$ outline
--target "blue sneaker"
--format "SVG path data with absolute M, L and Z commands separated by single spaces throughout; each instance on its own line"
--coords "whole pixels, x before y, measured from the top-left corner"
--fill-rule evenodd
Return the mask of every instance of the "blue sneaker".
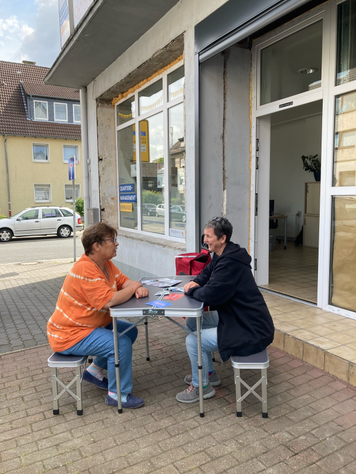
M 92 375 L 86 370 L 83 373 L 83 379 L 95 385 L 99 388 L 104 390 L 108 390 L 108 379 L 104 377 L 103 380 L 100 380 L 95 377 Z
M 134 396 L 130 394 L 128 394 L 126 402 L 122 402 L 122 408 L 134 408 L 132 409 L 138 408 L 144 405 L 144 400 L 140 398 Z M 106 398 L 105 402 L 107 405 L 117 407 L 119 402 L 108 395 Z

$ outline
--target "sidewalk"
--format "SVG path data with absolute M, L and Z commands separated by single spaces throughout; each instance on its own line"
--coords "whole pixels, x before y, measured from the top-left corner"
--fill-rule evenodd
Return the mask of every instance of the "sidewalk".
M 233 371 L 229 362 L 215 367 L 222 381 L 215 397 L 205 402 L 205 417 L 200 419 L 198 404 L 187 405 L 176 402 L 175 394 L 185 388 L 183 378 L 189 370 L 183 331 L 165 320 L 152 321 L 149 325 L 150 352 L 151 362 L 146 362 L 144 330 L 140 328 L 133 355 L 134 394 L 144 398 L 146 406 L 137 410 L 125 410 L 120 416 L 114 408 L 104 405 L 105 393 L 83 381 L 84 415 L 78 418 L 73 398 L 65 397 L 60 400 L 60 416 L 52 415 L 50 372 L 46 361 L 51 352 L 45 338 L 45 324 L 52 311 L 65 275 L 72 265 L 68 260 L 34 265 L 0 266 L 1 321 L 6 330 L 7 340 L 3 346 L 11 353 L 0 356 L 0 473 L 29 474 L 48 472 L 58 474 L 106 474 L 119 472 L 123 474 L 173 474 L 189 472 L 196 474 L 243 474 L 255 473 L 286 474 L 300 472 L 307 474 L 337 473 L 345 474 L 356 473 L 356 389 L 317 368 L 275 347 L 269 347 L 268 394 L 269 419 L 262 419 L 260 401 L 250 396 L 243 403 L 243 418 L 235 418 Z M 316 323 L 314 318 L 327 318 L 320 325 L 349 323 L 343 320 L 335 323 L 334 315 L 303 305 L 287 302 L 297 306 L 286 308 L 287 300 L 264 293 L 277 325 L 276 343 L 292 351 L 302 349 L 300 355 L 307 358 L 309 340 L 303 340 L 301 333 L 294 335 L 303 320 Z M 289 316 L 292 327 L 290 332 L 282 332 L 282 321 Z M 247 380 L 250 385 L 259 377 L 251 371 Z M 39 347 L 11 352 L 31 345 Z M 339 326 L 332 335 L 345 329 Z M 351 360 L 341 359 L 349 365 Z

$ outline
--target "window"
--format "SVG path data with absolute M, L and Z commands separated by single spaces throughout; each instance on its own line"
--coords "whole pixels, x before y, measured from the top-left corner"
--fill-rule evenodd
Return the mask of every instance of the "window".
M 73 107 L 73 121 L 77 123 L 81 123 L 81 112 L 80 105 L 74 104 Z
M 44 101 L 34 100 L 34 119 L 37 120 L 48 120 L 48 102 Z
M 272 44 L 261 51 L 260 106 L 265 104 L 321 87 L 322 49 L 322 22 L 318 21 Z M 299 63 L 298 58 L 303 58 L 303 62 Z M 313 50 L 313 55 L 309 54 Z
M 21 220 L 29 220 L 38 219 L 39 211 L 38 209 L 34 209 L 27 211 L 20 215 Z
M 71 184 L 65 184 L 65 201 L 68 202 L 72 202 L 73 198 L 73 185 Z M 75 190 L 76 198 L 80 198 L 81 196 L 80 189 L 80 185 L 78 184 L 75 185 Z
M 44 208 L 46 209 L 42 209 L 42 218 L 47 218 L 62 217 L 62 216 L 58 209 L 54 208 Z
M 120 227 L 159 235 L 176 240 L 185 240 L 185 156 L 183 92 L 184 88 L 184 68 L 181 64 L 173 70 L 168 71 L 144 88 L 137 90 L 135 94 L 119 103 L 116 107 L 119 186 L 119 205 Z
M 63 103 L 54 103 L 54 120 L 57 121 L 67 122 L 68 121 L 67 110 L 67 104 Z
M 336 97 L 335 132 L 334 161 L 334 167 L 333 186 L 337 187 L 342 186 L 356 186 L 356 149 L 355 145 L 356 141 L 356 90 Z
M 68 163 L 68 159 L 74 156 L 75 158 L 75 163 L 78 164 L 79 164 L 78 150 L 78 146 L 63 145 L 63 159 L 64 163 Z
M 73 213 L 66 209 L 60 208 L 60 210 L 64 217 L 74 216 L 73 215 Z
M 355 46 L 356 42 L 356 19 L 355 0 L 348 0 L 338 5 L 338 12 L 337 21 L 338 25 L 337 30 L 337 66 L 336 85 L 347 83 L 356 80 L 356 50 Z
M 49 146 L 46 144 L 33 144 L 33 161 L 44 162 L 48 162 L 49 160 L 49 152 L 48 154 Z
M 38 185 L 40 184 L 35 184 L 34 187 L 34 198 L 35 202 L 50 202 L 51 200 L 51 185 L 49 184 L 44 184 Z

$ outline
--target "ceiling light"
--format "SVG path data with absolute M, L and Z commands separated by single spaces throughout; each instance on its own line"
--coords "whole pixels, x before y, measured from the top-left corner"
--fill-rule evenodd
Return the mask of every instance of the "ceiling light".
M 311 74 L 315 73 L 318 69 L 315 67 L 310 67 L 308 68 L 303 68 L 298 70 L 297 72 L 301 74 Z

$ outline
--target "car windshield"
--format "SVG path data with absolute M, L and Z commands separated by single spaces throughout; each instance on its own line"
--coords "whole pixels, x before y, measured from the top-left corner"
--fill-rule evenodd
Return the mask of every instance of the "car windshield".
M 14 218 L 19 216 L 23 211 L 21 211 L 11 216 L 10 219 Z
M 70 211 L 66 209 L 61 208 L 60 210 L 62 213 L 64 217 L 73 216 L 73 213 Z

